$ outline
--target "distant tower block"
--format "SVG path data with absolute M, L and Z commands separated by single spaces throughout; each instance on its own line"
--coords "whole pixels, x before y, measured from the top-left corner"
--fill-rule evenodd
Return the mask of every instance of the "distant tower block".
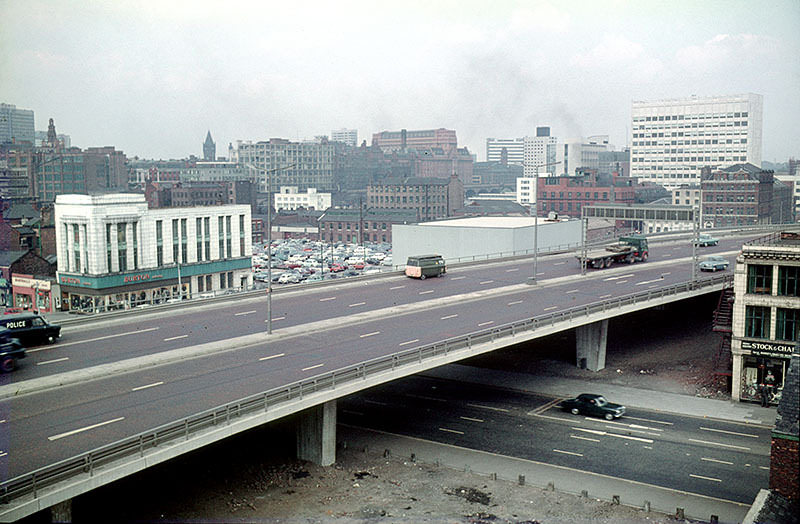
M 215 161 L 216 157 L 215 152 L 215 143 L 212 138 L 209 130 L 206 137 L 205 141 L 203 145 L 203 159 L 206 161 Z

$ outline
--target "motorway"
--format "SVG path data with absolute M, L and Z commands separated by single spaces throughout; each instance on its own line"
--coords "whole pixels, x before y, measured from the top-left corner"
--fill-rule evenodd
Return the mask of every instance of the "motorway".
M 560 399 L 537 394 L 475 384 L 467 385 L 429 377 L 413 376 L 352 395 L 339 402 L 339 423 L 544 463 L 750 504 L 760 488 L 768 484 L 771 434 L 769 428 L 723 421 L 629 408 L 625 416 L 614 421 L 591 417 L 569 415 L 556 407 Z
M 692 270 L 690 260 L 671 262 L 689 256 L 692 247 L 679 243 L 652 246 L 648 263 L 590 272 L 583 278 L 573 255 L 541 257 L 538 287 L 511 288 L 507 293 L 491 294 L 485 292 L 523 283 L 529 275 L 531 260 L 518 260 L 453 269 L 444 278 L 421 281 L 392 277 L 279 294 L 273 300 L 276 335 L 234 350 L 49 390 L 0 401 L 0 463 L 3 480 L 206 409 L 300 379 L 455 335 L 597 301 L 613 295 L 632 293 L 688 280 Z M 264 297 L 211 304 L 65 328 L 60 343 L 35 349 L 17 373 L 2 376 L 3 380 L 22 381 L 51 374 L 248 334 L 264 332 Z M 700 253 L 736 252 L 742 240 L 722 240 L 720 247 L 702 249 Z M 365 310 L 376 313 L 353 323 L 348 316 Z M 448 299 L 433 310 L 426 307 L 437 299 Z

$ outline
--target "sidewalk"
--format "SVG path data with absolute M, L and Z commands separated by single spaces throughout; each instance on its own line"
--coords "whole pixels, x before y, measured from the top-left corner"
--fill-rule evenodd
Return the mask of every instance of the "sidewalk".
M 556 397 L 573 397 L 581 393 L 596 393 L 605 395 L 610 401 L 628 406 L 699 417 L 704 417 L 773 427 L 775 422 L 777 411 L 775 407 L 764 408 L 754 404 L 710 399 L 664 392 L 550 376 L 487 369 L 455 364 L 444 366 L 426 371 L 422 375 L 445 379 L 495 386 L 499 386 L 544 394 Z

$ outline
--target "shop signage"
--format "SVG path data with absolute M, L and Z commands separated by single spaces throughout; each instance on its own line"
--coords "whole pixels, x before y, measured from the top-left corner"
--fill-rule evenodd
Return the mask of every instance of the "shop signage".
M 150 275 L 149 273 L 147 274 L 142 274 L 126 276 L 124 278 L 124 282 L 126 283 L 137 282 L 148 280 L 150 279 Z
M 46 290 L 50 290 L 50 282 L 45 280 L 41 280 L 27 277 L 23 277 L 12 275 L 12 285 L 16 287 L 26 288 L 33 289 Z
M 794 344 L 778 344 L 763 342 L 759 342 L 743 340 L 742 343 L 742 349 L 746 350 L 750 350 L 752 355 L 767 356 L 788 357 L 793 353 L 795 346 Z

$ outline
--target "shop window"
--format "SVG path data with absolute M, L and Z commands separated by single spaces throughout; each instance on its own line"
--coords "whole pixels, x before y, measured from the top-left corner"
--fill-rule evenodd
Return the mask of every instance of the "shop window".
M 800 297 L 800 267 L 794 266 L 780 266 L 779 268 L 778 295 Z
M 233 288 L 233 272 L 228 272 L 227 275 L 227 287 L 229 288 Z
M 745 317 L 745 337 L 769 339 L 770 313 L 770 308 L 765 306 L 746 306 Z
M 760 294 L 770 294 L 772 286 L 772 266 L 751 264 L 748 268 L 747 293 Z
M 219 285 L 220 289 L 225 289 L 226 287 L 226 278 L 224 273 L 220 273 L 219 276 Z
M 798 341 L 798 322 L 800 322 L 800 310 L 795 309 L 777 308 L 776 313 L 776 329 L 775 338 L 779 340 L 793 341 L 794 342 Z

